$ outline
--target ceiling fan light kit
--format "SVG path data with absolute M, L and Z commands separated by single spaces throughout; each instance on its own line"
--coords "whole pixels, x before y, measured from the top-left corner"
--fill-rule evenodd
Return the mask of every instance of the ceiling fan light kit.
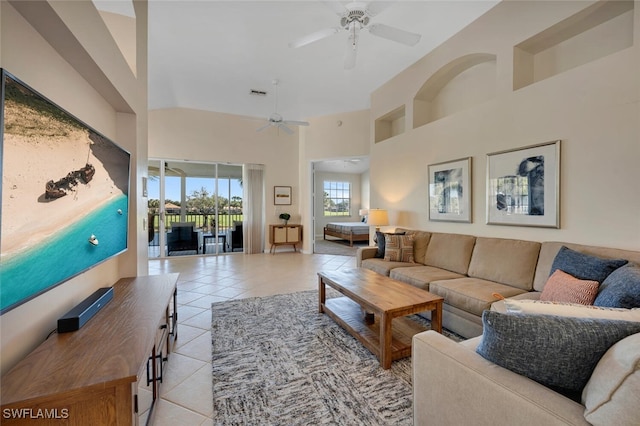
M 420 41 L 421 35 L 379 23 L 373 23 L 369 25 L 371 19 L 391 5 L 393 1 L 352 2 L 346 5 L 338 1 L 321 1 L 340 16 L 339 27 L 328 28 L 309 34 L 289 43 L 290 48 L 301 47 L 331 36 L 341 31 L 346 31 L 348 34 L 346 51 L 344 57 L 344 69 L 350 69 L 355 66 L 360 29 L 368 30 L 373 35 L 409 46 L 414 46 Z

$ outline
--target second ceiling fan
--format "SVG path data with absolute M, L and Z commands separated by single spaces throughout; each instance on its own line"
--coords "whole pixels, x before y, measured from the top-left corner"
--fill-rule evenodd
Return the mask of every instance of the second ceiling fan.
M 342 31 L 346 31 L 348 35 L 344 61 L 344 69 L 351 69 L 355 66 L 359 35 L 361 30 L 368 30 L 371 34 L 403 44 L 410 46 L 414 46 L 420 41 L 421 35 L 380 23 L 370 23 L 372 17 L 377 15 L 391 5 L 394 1 L 352 2 L 346 5 L 338 1 L 330 1 L 326 0 L 322 2 L 336 12 L 340 18 L 339 26 L 325 29 L 307 35 L 288 44 L 292 48 L 301 47 L 328 37 Z
M 295 132 L 287 125 L 302 126 L 309 126 L 308 122 L 304 121 L 284 120 L 282 116 L 277 112 L 278 104 L 278 88 L 279 80 L 275 79 L 272 82 L 275 87 L 275 109 L 274 111 L 267 120 L 267 124 L 257 129 L 258 132 L 263 130 L 269 127 L 276 127 L 283 130 L 288 134 L 292 134 Z

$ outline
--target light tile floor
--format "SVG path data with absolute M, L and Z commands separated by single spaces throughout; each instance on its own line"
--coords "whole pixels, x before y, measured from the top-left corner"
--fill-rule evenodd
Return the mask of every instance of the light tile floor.
M 213 424 L 213 417 L 211 362 L 211 303 L 226 300 L 288 293 L 317 289 L 317 271 L 355 267 L 355 257 L 349 256 L 314 254 L 304 254 L 297 252 L 280 252 L 275 254 L 230 254 L 213 257 L 179 257 L 163 260 L 149 260 L 149 275 L 179 272 L 178 287 L 178 339 L 170 356 L 155 414 L 154 426 L 174 425 L 189 426 Z

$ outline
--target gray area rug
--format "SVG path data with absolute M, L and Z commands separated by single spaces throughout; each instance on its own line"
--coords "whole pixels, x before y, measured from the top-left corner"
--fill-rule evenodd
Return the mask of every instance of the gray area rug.
M 306 291 L 291 294 L 214 303 L 212 309 L 213 424 L 221 425 L 412 425 L 411 358 L 393 362 L 391 370 L 383 370 L 375 356 L 328 317 L 318 313 L 318 291 Z M 328 288 L 328 298 L 339 294 Z M 428 328 L 428 321 L 418 317 L 413 317 L 423 322 Z

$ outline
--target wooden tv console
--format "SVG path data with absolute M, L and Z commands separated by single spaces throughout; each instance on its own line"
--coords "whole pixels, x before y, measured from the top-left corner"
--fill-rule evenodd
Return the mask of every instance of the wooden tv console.
M 176 286 L 178 273 L 121 279 L 114 286 L 114 298 L 79 330 L 62 334 L 54 333 L 2 377 L 0 422 L 4 425 L 36 424 L 41 425 L 101 425 L 106 424 L 129 425 L 146 424 L 151 417 L 171 345 L 177 337 Z

